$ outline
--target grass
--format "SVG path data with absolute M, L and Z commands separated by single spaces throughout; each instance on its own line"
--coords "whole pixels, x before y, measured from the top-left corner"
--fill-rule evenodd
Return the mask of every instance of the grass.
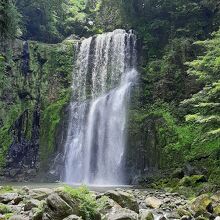
M 95 198 L 89 191 L 85 186 L 76 189 L 72 189 L 74 188 L 68 186 L 64 186 L 64 187 L 63 191 L 69 194 L 71 197 L 80 201 L 80 215 L 84 218 L 82 219 L 90 220 L 95 219 L 95 218 L 98 213 L 98 203 L 97 203 Z

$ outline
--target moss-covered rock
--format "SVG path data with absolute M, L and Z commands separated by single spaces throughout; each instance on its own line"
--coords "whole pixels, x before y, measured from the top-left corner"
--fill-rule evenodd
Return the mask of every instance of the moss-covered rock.
M 177 214 L 178 213 L 180 217 L 187 216 L 191 216 L 192 214 L 187 210 L 183 208 L 178 208 L 177 210 Z
M 214 207 L 213 213 L 218 216 L 220 216 L 220 205 L 216 205 L 218 206 Z
M 3 214 L 12 213 L 12 208 L 11 210 L 10 206 L 0 203 L 0 214 Z
M 46 201 L 47 201 L 47 206 L 45 209 L 45 214 L 44 212 L 43 216 L 49 216 L 49 218 L 58 220 L 61 219 L 62 219 L 72 214 L 76 214 L 72 209 L 72 207 L 56 193 L 52 193 L 54 194 L 49 195 Z
M 184 176 L 184 172 L 182 168 L 178 168 L 174 170 L 171 175 L 173 177 L 171 178 L 175 178 L 182 179 Z
M 179 186 L 196 186 L 196 184 L 200 183 L 207 182 L 207 180 L 205 176 L 203 175 L 196 175 L 192 176 L 187 176 L 182 178 L 179 183 Z
M 101 215 L 99 211 L 99 210 L 103 208 L 102 206 L 103 204 L 99 202 L 97 202 L 93 193 L 89 192 L 87 188 L 83 187 L 75 189 L 72 188 L 72 187 L 66 186 L 65 187 L 57 190 L 57 194 L 72 207 L 72 214 L 75 214 L 82 217 L 84 219 L 90 219 L 99 220 L 101 219 Z
M 194 199 L 194 200 L 191 207 L 194 212 L 195 212 L 195 216 L 199 216 L 207 212 L 213 212 L 212 201 L 209 196 L 210 195 L 204 194 Z
M 220 203 L 220 191 L 216 191 L 218 192 L 215 192 L 211 198 L 212 199 L 214 203 Z
M 43 111 L 41 120 L 42 128 L 41 126 L 40 137 L 40 158 L 43 166 L 44 165 L 48 163 L 48 158 L 55 153 L 56 147 L 56 141 L 57 129 L 59 124 L 63 117 L 63 111 L 64 107 L 68 105 L 70 98 L 70 90 L 67 90 L 65 96 L 63 97 L 59 100 L 51 104 Z
M 154 220 L 154 216 L 152 212 L 150 211 L 144 210 L 140 212 L 139 217 L 140 220 Z
M 113 190 L 108 190 L 104 195 L 108 197 L 118 203 L 121 207 L 129 209 L 138 213 L 139 213 L 139 209 L 137 201 L 134 197 L 134 196 L 126 192 Z

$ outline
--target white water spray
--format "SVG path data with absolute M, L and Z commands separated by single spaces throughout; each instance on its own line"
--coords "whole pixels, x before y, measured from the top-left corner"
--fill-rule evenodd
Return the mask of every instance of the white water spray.
M 115 30 L 114 32 L 98 35 L 94 37 L 83 40 L 79 47 L 76 63 L 76 69 L 73 75 L 73 97 L 70 106 L 70 114 L 69 125 L 65 149 L 65 174 L 64 181 L 69 183 L 105 185 L 112 185 L 125 184 L 124 162 L 126 139 L 126 128 L 127 110 L 130 92 L 137 75 L 136 69 L 136 36 L 131 32 L 127 33 L 123 30 Z

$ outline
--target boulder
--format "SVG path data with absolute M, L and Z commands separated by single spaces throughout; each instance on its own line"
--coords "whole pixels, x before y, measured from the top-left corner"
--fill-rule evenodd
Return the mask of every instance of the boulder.
M 23 207 L 24 206 L 20 204 L 18 205 L 8 205 L 12 211 L 12 213 L 20 213 L 22 211 Z
M 13 204 L 16 205 L 18 205 L 22 200 L 23 202 L 23 197 L 19 196 L 17 197 L 13 200 Z
M 36 176 L 37 172 L 37 170 L 35 169 L 30 169 L 27 171 L 27 175 L 30 176 Z
M 6 216 L 5 216 L 1 214 L 0 215 L 0 220 L 6 220 Z
M 20 169 L 11 169 L 10 171 L 9 169 L 9 174 L 11 177 L 15 177 L 20 171 Z
M 191 220 L 192 218 L 186 215 L 184 216 L 183 217 L 182 215 L 181 220 Z
M 74 214 L 71 206 L 64 201 L 57 193 L 52 193 L 54 194 L 49 195 L 46 201 L 47 202 L 47 206 L 46 206 L 44 211 L 45 211 L 42 218 L 44 220 L 49 219 L 58 220 L 62 220 L 62 219 L 67 217 L 72 214 Z
M 220 204 L 216 206 L 215 206 L 213 211 L 216 216 L 220 216 Z
M 184 177 L 184 173 L 183 169 L 179 168 L 175 169 L 177 170 L 174 170 L 171 176 L 174 178 L 182 179 Z
M 35 199 L 31 199 L 29 200 L 25 203 L 24 210 L 25 211 L 29 211 L 33 208 L 35 208 L 39 206 L 40 202 L 40 201 Z
M 190 164 L 186 164 L 183 169 L 185 175 L 187 176 L 200 175 L 208 173 L 206 172 L 208 171 L 204 168 L 199 167 L 201 168 L 199 168 L 195 166 L 193 166 Z
M 53 194 L 53 190 L 48 188 L 40 188 L 31 190 L 30 191 L 29 193 L 31 198 L 39 200 L 42 200 L 48 197 L 48 194 L 49 196 L 52 192 Z
M 147 197 L 145 200 L 145 202 L 146 206 L 151 208 L 156 209 L 160 208 L 162 204 L 162 201 L 161 200 L 156 198 L 157 197 Z
M 123 208 L 113 208 L 110 213 L 109 213 L 103 218 L 106 220 L 138 220 L 138 214 L 135 212 L 131 210 Z
M 69 216 L 62 220 L 82 220 L 82 218 L 78 216 L 74 215 L 71 215 Z
M 30 190 L 29 187 L 25 186 L 24 185 L 21 189 L 21 191 L 27 194 L 28 194 Z
M 220 191 L 219 191 L 215 193 L 211 198 L 213 201 L 213 202 L 218 203 L 220 203 Z
M 168 219 L 164 216 L 160 216 L 159 219 L 160 220 L 166 220 Z
M 180 218 L 179 214 L 175 212 L 170 212 L 172 213 L 169 213 L 166 215 L 167 219 L 176 219 L 174 220 L 179 219 L 180 219 Z
M 17 193 L 4 193 L 6 194 L 1 194 L 0 197 L 0 203 L 2 203 L 6 204 L 12 201 L 17 199 L 19 197 Z
M 82 202 L 77 199 L 72 197 L 71 196 L 71 195 L 63 191 L 57 191 L 56 194 L 59 195 L 60 198 L 64 201 L 71 207 L 72 211 L 72 213 L 70 214 L 79 215 L 80 209 L 80 202 Z
M 11 217 L 10 216 L 9 220 L 28 220 L 30 219 L 26 216 L 22 215 L 15 215 Z
M 122 208 L 120 205 L 113 200 L 108 197 L 104 198 L 107 200 L 104 202 L 104 206 L 102 204 L 101 208 L 98 209 L 99 213 L 103 214 L 104 215 L 108 213 L 113 207 L 118 208 Z M 103 203 L 103 202 L 100 200 L 104 197 L 97 199 L 97 203 Z
M 160 220 L 166 220 L 168 219 L 164 216 L 160 216 L 159 219 Z
M 181 207 L 177 209 L 177 213 L 182 217 L 183 216 L 191 216 L 191 213 L 187 210 L 182 207 Z
M 207 194 L 203 194 L 198 197 L 192 202 L 191 209 L 195 212 L 195 216 L 200 216 L 200 215 L 205 213 L 208 212 L 212 213 L 213 212 L 212 201 L 208 195 Z
M 42 220 L 43 215 L 43 211 L 45 210 L 37 208 L 32 208 L 30 215 L 30 219 L 33 220 Z
M 199 220 L 208 220 L 210 219 L 203 216 L 198 216 L 198 217 L 194 219 Z
M 171 198 L 168 198 L 168 197 L 164 199 L 163 202 L 166 203 L 170 203 L 171 202 Z
M 154 216 L 152 212 L 147 210 L 140 210 L 139 219 L 140 220 L 154 220 Z
M 108 197 L 118 203 L 122 208 L 126 208 L 136 212 L 137 213 L 139 213 L 139 207 L 137 201 L 133 195 L 129 193 L 121 191 L 112 190 L 108 190 L 104 195 Z

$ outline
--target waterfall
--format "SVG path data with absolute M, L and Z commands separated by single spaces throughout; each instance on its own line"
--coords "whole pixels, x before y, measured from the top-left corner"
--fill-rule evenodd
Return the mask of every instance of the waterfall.
M 65 147 L 65 166 L 64 181 L 70 183 L 106 185 L 116 185 L 125 183 L 124 165 L 126 138 L 126 129 L 127 109 L 129 102 L 129 94 L 137 76 L 136 67 L 136 38 L 132 31 L 128 32 L 121 30 L 115 30 L 113 32 L 102 34 L 86 39 L 79 43 L 78 48 L 72 86 L 73 94 L 72 100 L 70 104 L 70 114 L 68 132 Z

